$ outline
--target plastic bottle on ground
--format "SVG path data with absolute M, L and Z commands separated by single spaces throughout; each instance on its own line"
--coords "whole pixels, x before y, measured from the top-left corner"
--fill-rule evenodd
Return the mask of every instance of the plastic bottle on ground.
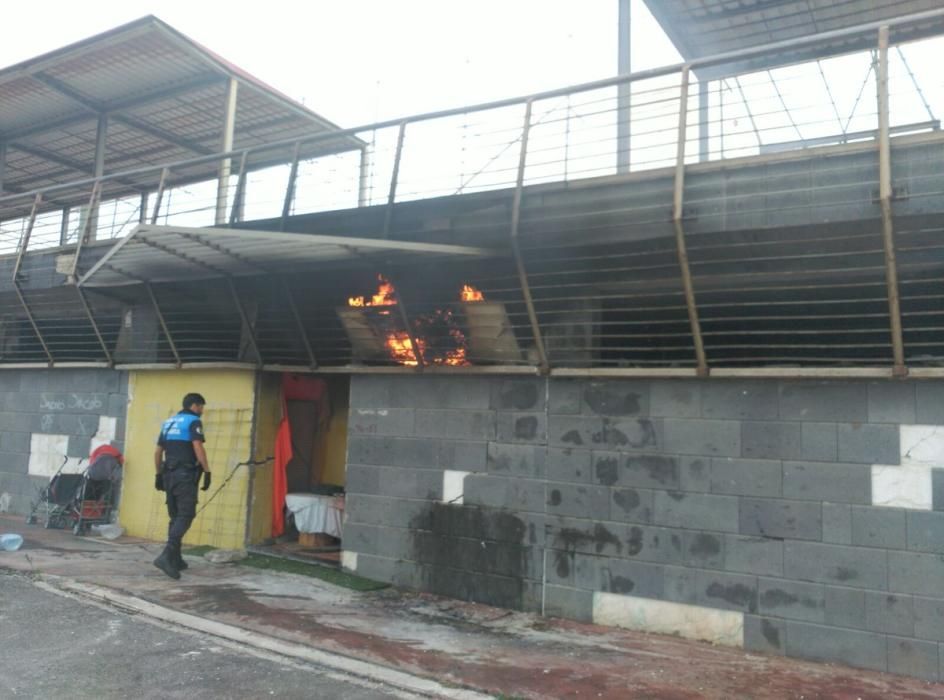
M 23 537 L 17 534 L 11 533 L 0 535 L 0 550 L 9 551 L 17 551 L 23 543 Z

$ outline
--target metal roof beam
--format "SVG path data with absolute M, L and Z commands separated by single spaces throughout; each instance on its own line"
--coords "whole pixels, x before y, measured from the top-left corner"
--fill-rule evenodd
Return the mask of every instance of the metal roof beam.
M 175 135 L 163 129 L 151 125 L 137 118 L 117 113 L 109 113 L 111 119 L 128 127 L 185 150 L 204 155 L 211 155 L 214 150 L 195 142 Z
M 211 75 L 202 75 L 192 80 L 129 99 L 101 104 L 96 107 L 113 115 L 167 99 L 178 95 L 182 95 L 220 83 L 225 80 L 224 76 L 213 74 Z M 4 134 L 4 138 L 11 139 L 25 138 L 37 134 L 77 125 L 92 120 L 92 115 L 88 113 L 80 115 L 73 115 L 42 124 Z

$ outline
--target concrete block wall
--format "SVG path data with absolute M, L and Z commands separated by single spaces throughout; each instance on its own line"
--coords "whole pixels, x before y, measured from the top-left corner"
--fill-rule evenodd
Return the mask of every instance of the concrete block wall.
M 65 459 L 70 458 L 65 471 L 81 469 L 88 464 L 79 460 L 88 457 L 91 446 L 108 441 L 122 449 L 128 392 L 126 373 L 107 369 L 64 369 L 32 370 L 0 370 L 0 511 L 27 514 L 39 488 L 46 484 Z
M 764 652 L 836 662 L 934 680 L 944 679 L 944 382 L 689 381 L 616 381 L 510 378 L 356 376 L 352 378 L 348 455 L 348 509 L 343 543 L 345 565 L 366 576 L 450 596 L 565 617 L 705 639 Z

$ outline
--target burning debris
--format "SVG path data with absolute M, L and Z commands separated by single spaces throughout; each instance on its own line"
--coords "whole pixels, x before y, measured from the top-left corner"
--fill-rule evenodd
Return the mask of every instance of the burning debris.
M 351 338 L 363 336 L 364 331 L 377 330 L 386 357 L 406 366 L 416 366 L 418 361 L 410 334 L 402 328 L 399 315 L 389 308 L 397 304 L 395 286 L 382 276 L 378 276 L 379 284 L 377 292 L 368 301 L 364 296 L 350 297 L 347 306 L 358 309 L 371 308 L 372 312 L 368 318 L 355 319 L 348 313 L 339 312 Z M 468 366 L 466 337 L 452 309 L 444 308 L 412 319 L 412 331 L 421 356 L 427 365 Z M 459 297 L 463 303 L 484 302 L 483 293 L 470 285 L 463 285 Z

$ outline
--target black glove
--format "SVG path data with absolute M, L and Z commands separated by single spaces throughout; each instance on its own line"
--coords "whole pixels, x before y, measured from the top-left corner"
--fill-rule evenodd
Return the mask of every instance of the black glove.
M 155 489 L 159 491 L 165 491 L 164 482 L 164 477 L 163 472 L 157 472 L 155 476 Z
M 203 483 L 201 489 L 202 491 L 206 491 L 210 488 L 211 480 L 211 471 L 203 471 Z

